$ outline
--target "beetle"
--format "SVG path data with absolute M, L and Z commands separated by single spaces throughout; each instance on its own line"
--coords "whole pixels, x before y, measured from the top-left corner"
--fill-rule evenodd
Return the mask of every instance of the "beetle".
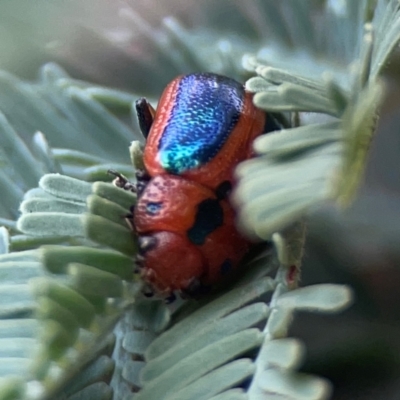
M 234 170 L 238 163 L 253 156 L 252 143 L 255 138 L 265 132 L 279 129 L 273 118 L 253 105 L 251 93 L 245 91 L 244 86 L 235 80 L 217 74 L 198 73 L 176 77 L 165 89 L 160 99 L 156 110 L 143 98 L 135 102 L 140 128 L 146 139 L 143 156 L 144 171 L 138 171 L 136 189 L 138 195 L 137 202 L 130 217 L 132 227 L 138 235 L 139 251 L 136 262 L 141 276 L 148 284 L 150 289 L 170 300 L 174 299 L 174 292 L 179 292 L 183 296 L 195 296 L 205 291 L 235 268 L 251 246 L 250 242 L 240 234 L 235 226 L 235 212 L 229 200 L 229 194 L 234 182 Z

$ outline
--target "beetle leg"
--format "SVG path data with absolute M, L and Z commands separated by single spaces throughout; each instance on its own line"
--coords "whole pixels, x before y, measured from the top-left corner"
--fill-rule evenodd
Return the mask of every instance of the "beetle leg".
M 195 298 L 210 291 L 210 288 L 202 283 L 199 278 L 193 278 L 185 288 L 181 289 L 179 293 L 182 299 L 193 298 Z
M 151 236 L 140 236 L 138 239 L 139 250 L 139 254 L 142 255 L 154 247 L 157 243 L 157 239 L 155 237 Z
M 135 103 L 136 110 L 138 118 L 139 124 L 140 129 L 144 137 L 147 139 L 150 129 L 154 119 L 155 114 L 155 110 L 148 101 L 144 98 L 139 98 Z
M 164 300 L 165 304 L 169 304 L 173 303 L 176 299 L 176 294 L 175 296 L 174 292 L 171 292 L 168 296 L 164 298 Z
M 153 297 L 155 293 L 154 294 L 154 290 L 149 286 L 147 285 L 144 287 L 143 288 L 142 292 L 145 297 Z
M 137 254 L 136 257 L 136 261 L 139 263 L 143 263 L 145 259 L 143 255 L 139 254 Z
M 151 282 L 154 281 L 156 275 L 154 270 L 146 268 L 146 269 L 141 268 L 140 271 L 140 276 L 143 281 L 144 281 L 144 285 L 142 289 L 142 293 L 147 297 L 153 297 L 155 293 L 155 290 L 154 290 Z M 144 261 L 144 257 L 140 255 L 137 255 L 137 263 L 142 263 L 141 259 L 142 260 Z
M 136 173 L 136 177 L 137 181 L 136 186 L 136 192 L 139 197 L 143 192 L 148 183 L 151 178 L 149 174 L 144 170 L 137 170 Z
M 122 188 L 122 189 L 136 193 L 136 185 L 128 180 L 126 177 L 117 171 L 110 169 L 106 172 L 111 175 L 115 176 L 115 178 L 112 183 L 117 187 Z
M 135 264 L 134 273 L 136 274 L 140 274 L 142 277 L 142 273 L 144 266 L 144 256 L 137 254 L 135 258 Z

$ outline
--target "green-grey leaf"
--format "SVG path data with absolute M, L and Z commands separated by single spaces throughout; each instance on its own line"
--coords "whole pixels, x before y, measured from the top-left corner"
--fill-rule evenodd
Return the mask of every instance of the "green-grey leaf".
M 134 193 L 118 188 L 112 184 L 103 182 L 95 182 L 92 186 L 92 192 L 100 197 L 114 202 L 118 204 L 128 210 L 136 203 L 136 196 Z
M 86 387 L 79 392 L 72 395 L 67 400 L 112 400 L 113 396 L 113 392 L 110 386 L 104 382 L 97 382 L 93 384 Z
M 89 295 L 100 295 L 103 297 L 121 297 L 123 288 L 121 279 L 115 275 L 84 264 L 76 263 L 70 263 L 68 266 L 68 273 L 72 279 L 72 286 L 82 293 Z
M 260 380 L 260 384 L 262 388 L 266 393 L 289 397 L 301 400 L 323 400 L 330 396 L 331 386 L 327 380 L 308 375 L 295 373 L 291 374 L 284 373 L 278 370 L 270 369 L 263 373 L 262 377 Z
M 59 303 L 49 298 L 44 297 L 40 297 L 38 300 L 37 314 L 39 318 L 44 319 L 55 321 L 67 332 L 69 337 L 70 343 L 73 343 L 76 339 L 78 335 L 78 331 L 79 325 L 77 318 L 70 309 L 63 306 Z
M 148 362 L 142 373 L 142 378 L 143 382 L 153 379 L 168 370 L 184 358 L 208 345 L 232 334 L 249 328 L 266 319 L 268 315 L 269 311 L 268 307 L 262 303 L 256 303 L 243 308 L 223 318 L 216 324 L 209 324 L 202 327 L 192 334 L 185 337 L 176 345 L 167 350 L 160 356 Z
M 337 312 L 348 306 L 352 299 L 352 293 L 349 287 L 345 286 L 325 284 L 319 284 L 302 288 L 283 294 L 277 301 L 277 306 L 291 309 L 295 309 L 313 311 L 333 312 Z
M 160 355 L 174 346 L 179 345 L 180 341 L 211 321 L 215 321 L 224 316 L 256 299 L 263 294 L 267 293 L 273 289 L 275 285 L 271 278 L 267 277 L 258 280 L 242 287 L 237 288 L 227 293 L 196 311 L 167 331 L 153 342 L 146 353 L 146 358 L 150 360 Z
M 75 396 L 70 396 L 74 393 L 78 393 L 86 387 L 90 387 L 90 385 L 105 379 L 112 373 L 115 365 L 115 362 L 108 357 L 103 355 L 99 357 L 96 361 L 82 371 L 73 382 L 74 383 L 68 385 L 66 389 L 66 394 L 71 397 L 67 397 L 70 399 Z M 110 388 L 102 382 L 104 388 L 108 394 Z M 92 394 L 90 398 L 93 398 L 93 394 Z
M 0 400 L 11 400 L 18 399 L 22 398 L 25 392 L 26 386 L 26 382 L 22 379 L 14 377 L 9 377 L 5 378 L 0 378 Z M 13 364 L 13 365 L 17 364 L 18 369 L 18 365 L 23 366 L 23 360 L 19 361 L 18 359 L 9 359 L 7 360 L 2 360 L 3 363 L 9 362 Z M 4 375 L 0 373 L 0 376 Z
M 128 360 L 125 364 L 123 368 L 122 375 L 130 384 L 132 384 L 135 388 L 140 387 L 140 380 L 139 376 L 143 367 L 146 364 L 142 361 L 140 361 Z
M 162 396 L 170 395 L 180 389 L 184 387 L 212 370 L 230 360 L 261 344 L 263 336 L 258 329 L 249 329 L 244 331 L 231 335 L 215 343 L 211 344 L 191 355 L 189 360 L 184 359 L 173 366 L 163 374 L 148 383 L 137 396 L 137 399 L 144 399 L 149 400 L 154 399 L 158 399 Z
M 18 221 L 17 225 L 19 230 L 27 234 L 34 236 L 49 236 L 49 235 L 62 237 L 69 236 L 78 236 L 83 237 L 84 235 L 83 217 L 79 214 L 70 214 L 55 212 L 38 212 L 31 214 L 23 214 Z
M 251 359 L 239 359 L 215 370 L 204 376 L 192 384 L 167 397 L 166 400 L 173 400 L 179 398 L 190 400 L 208 400 L 212 396 L 221 392 L 226 389 L 239 384 L 253 374 L 254 370 L 254 364 Z
M 0 338 L 32 338 L 36 336 L 39 327 L 39 323 L 36 319 L 32 318 L 28 318 L 24 319 L 4 319 L 0 320 Z
M 22 180 L 28 186 L 32 187 L 37 184 L 38 181 L 43 174 L 44 170 L 40 167 L 23 141 L 9 123 L 4 114 L 0 112 L 0 136 L 2 139 L 2 148 L 5 152 L 5 156 L 9 157 Z
M 130 332 L 124 336 L 122 344 L 124 348 L 135 356 L 143 357 L 145 352 L 147 348 L 154 339 L 155 335 L 148 332 L 137 331 L 133 330 L 135 331 Z
M 39 182 L 39 186 L 48 193 L 49 193 L 57 197 L 61 197 L 69 200 L 81 202 L 85 202 L 86 197 L 91 194 L 91 184 L 72 178 L 63 175 L 55 174 L 48 174 L 41 178 Z
M 299 367 L 302 362 L 305 355 L 305 348 L 303 344 L 299 340 L 290 338 L 286 338 L 282 339 L 278 339 L 270 341 L 264 345 L 263 356 L 264 356 L 262 362 L 270 365 L 274 367 L 286 369 L 294 369 Z
M 265 153 L 269 157 L 278 158 L 291 157 L 300 153 L 328 143 L 338 141 L 341 139 L 341 133 L 339 129 L 338 122 L 330 122 L 332 123 L 309 125 L 275 132 L 260 136 L 254 141 L 254 149 L 259 154 Z
M 96 195 L 92 195 L 87 198 L 87 203 L 88 211 L 94 215 L 98 215 L 107 219 L 113 222 L 121 225 L 125 227 L 127 226 L 125 219 L 129 213 L 129 209 L 125 209 L 119 205 L 114 202 L 108 200 Z
M 248 400 L 248 395 L 244 393 L 245 392 L 241 389 L 232 389 L 212 397 L 208 400 Z
M 26 284 L 2 284 L 0 287 L 0 317 L 4 318 L 8 317 L 9 318 L 13 315 L 17 315 L 23 313 L 31 311 L 35 305 L 33 298 L 28 285 Z
M 53 273 L 66 273 L 69 263 L 76 262 L 92 266 L 104 271 L 114 274 L 126 280 L 131 280 L 133 275 L 132 266 L 132 259 L 118 252 L 111 250 L 91 248 L 84 246 L 75 246 L 71 247 L 61 246 L 54 246 L 48 245 L 40 248 L 39 253 L 40 260 L 47 269 Z
M 33 338 L 18 338 L 14 337 L 12 338 L 0 338 L 0 359 L 7 358 L 31 358 L 36 351 L 37 343 Z
M 2 226 L 0 226 L 0 255 L 2 254 L 6 254 L 9 252 L 10 242 L 9 244 L 10 237 L 9 239 L 9 234 L 6 228 Z M 1 220 L 0 222 L 1 224 Z
M 40 160 L 41 160 L 44 167 L 48 173 L 62 173 L 62 167 L 54 157 L 52 153 L 51 149 L 43 133 L 37 132 L 33 137 L 32 144 L 33 150 L 38 158 Z
M 27 261 L 25 262 L 18 262 L 18 263 L 11 261 L 3 261 L 0 265 L 0 282 L 6 282 L 9 284 L 21 284 L 25 283 L 30 279 L 35 277 L 44 275 L 44 272 L 41 268 L 41 264 L 38 262 Z
M 83 204 L 75 203 L 58 199 L 40 198 L 33 198 L 24 201 L 21 205 L 20 211 L 25 214 L 29 213 L 38 212 L 56 212 L 74 214 L 78 214 L 83 212 L 87 209 Z
M 89 302 L 81 295 L 67 286 L 60 284 L 53 280 L 46 278 L 38 278 L 31 281 L 30 284 L 34 293 L 38 297 L 43 297 L 51 299 L 65 309 L 69 310 L 74 316 L 78 322 L 79 325 L 85 328 L 89 327 L 95 316 L 95 311 L 93 305 Z

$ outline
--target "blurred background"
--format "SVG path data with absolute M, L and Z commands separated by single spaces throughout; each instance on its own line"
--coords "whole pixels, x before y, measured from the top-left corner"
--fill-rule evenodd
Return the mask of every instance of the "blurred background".
M 372 144 L 363 185 L 354 204 L 344 211 L 327 204 L 315 211 L 309 221 L 307 243 L 304 260 L 302 285 L 330 282 L 351 284 L 357 294 L 354 306 L 343 314 L 331 316 L 299 315 L 292 327 L 291 335 L 299 337 L 306 342 L 308 355 L 303 370 L 328 377 L 335 385 L 334 399 L 400 399 L 400 293 L 400 170 L 398 166 L 400 151 L 400 82 L 398 54 L 394 54 L 385 76 L 388 89 Z M 239 54 L 256 49 L 269 31 L 257 10 L 257 1 L 170 0 L 161 2 L 154 0 L 132 0 L 120 1 L 98 0 L 69 1 L 61 0 L 14 0 L 0 2 L 0 69 L 5 70 L 23 79 L 35 80 L 40 66 L 49 61 L 58 62 L 73 78 L 156 98 L 167 82 L 180 73 L 201 70 L 225 70 L 215 60 L 215 54 L 198 61 L 187 56 L 184 63 L 179 63 L 163 50 L 164 32 L 171 25 L 165 17 L 172 16 L 179 20 L 186 33 L 190 33 L 203 53 L 207 55 L 208 47 L 218 42 L 221 50 L 235 42 Z M 316 12 L 323 1 L 315 1 Z M 237 76 L 237 67 L 233 66 L 230 71 Z
M 260 38 L 259 26 L 254 26 L 252 19 L 252 10 L 236 2 L 224 2 L 218 3 L 208 0 L 197 1 L 171 0 L 160 2 L 153 0 L 137 0 L 115 1 L 100 0 L 70 1 L 57 0 L 53 1 L 39 0 L 32 2 L 25 0 L 16 0 L 12 2 L 1 2 L 0 7 L 0 49 L 1 53 L 0 68 L 12 72 L 21 77 L 29 79 L 35 78 L 39 67 L 49 61 L 56 61 L 75 77 L 93 82 L 137 92 L 140 91 L 155 95 L 174 77 L 183 71 L 159 49 L 163 42 L 163 28 L 162 19 L 167 16 L 176 17 L 186 29 L 198 28 L 217 30 L 220 37 L 238 35 L 244 43 Z M 261 27 L 263 20 L 256 22 Z M 237 26 L 240 34 L 235 33 Z

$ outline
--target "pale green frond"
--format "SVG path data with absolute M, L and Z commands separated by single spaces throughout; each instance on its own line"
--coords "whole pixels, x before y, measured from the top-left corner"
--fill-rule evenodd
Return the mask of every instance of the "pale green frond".
M 121 222 L 135 200 L 134 195 L 102 182 L 91 184 L 58 174 L 43 176 L 39 183 L 40 188 L 29 192 L 20 208 L 22 213 L 17 228 L 22 232 L 41 239 L 41 244 L 52 243 L 48 238 L 61 237 L 65 245 L 47 245 L 37 249 L 7 253 L 8 249 L 14 246 L 13 237 L 9 240 L 5 230 L 2 231 L 4 254 L 0 256 L 0 271 L 2 278 L 0 289 L 2 322 L 0 326 L 0 333 L 7 352 L 0 354 L 2 362 L 7 368 L 1 372 L 1 376 L 17 376 L 28 383 L 24 396 L 35 397 L 30 382 L 37 381 L 36 390 L 45 396 L 60 387 L 75 368 L 79 368 L 96 356 L 95 348 L 100 337 L 112 329 L 122 313 L 133 300 L 138 290 L 138 284 L 133 282 L 132 254 L 136 252 L 135 243 L 130 232 Z M 85 395 L 96 393 L 95 388 L 89 389 L 91 382 L 87 382 L 82 389 Z M 113 371 L 114 362 L 106 356 L 107 374 Z M 104 359 L 99 359 L 88 368 L 92 369 Z M 78 396 L 81 390 L 76 388 L 70 392 Z M 122 241 L 117 232 L 125 229 Z M 90 213 L 105 214 L 106 218 Z M 105 393 L 112 393 L 107 385 Z M 15 344 L 6 346 L 7 340 Z M 23 315 L 26 319 L 15 319 Z M 99 386 L 104 386 L 105 382 L 99 382 Z
M 129 164 L 129 155 L 126 149 L 130 142 L 135 138 L 134 131 L 129 128 L 110 112 L 87 91 L 88 85 L 82 89 L 65 85 L 68 76 L 61 68 L 54 64 L 48 64 L 43 67 L 41 74 L 41 81 L 34 83 L 24 82 L 7 73 L 0 72 L 0 84 L 4 89 L 0 97 L 0 135 L 2 139 L 2 148 L 0 152 L 0 183 L 4 189 L 0 206 L 0 215 L 5 219 L 17 217 L 16 205 L 21 201 L 24 191 L 35 186 L 44 173 L 64 173 L 88 181 L 111 180 L 111 176 L 106 172 L 110 169 L 114 169 L 131 178 L 134 172 Z M 114 91 L 111 96 L 102 94 L 108 104 L 125 104 L 125 114 L 129 115 L 133 96 Z M 68 145 L 66 149 L 52 149 L 52 146 Z M 4 220 L 6 226 L 14 225 Z M 60 86 L 60 81 L 64 82 L 64 86 Z M 142 140 L 141 134 L 136 135 Z
M 368 20 L 369 1 L 343 2 L 341 9 L 334 9 L 329 1 L 315 18 L 322 24 L 316 23 L 311 16 L 301 21 L 314 31 L 313 36 L 322 43 L 328 34 L 343 51 L 343 69 L 326 66 L 328 61 L 332 61 L 336 53 L 330 46 L 322 47 L 316 42 L 306 48 L 299 43 L 292 49 L 307 54 L 306 60 L 319 70 L 310 70 L 289 48 L 287 56 L 293 63 L 274 67 L 276 59 L 266 60 L 262 51 L 252 59 L 252 64 L 258 76 L 249 80 L 246 85 L 247 89 L 255 93 L 254 102 L 257 106 L 271 112 L 292 112 L 300 114 L 297 120 L 302 126 L 271 133 L 256 139 L 254 146 L 259 156 L 240 165 L 237 171 L 240 181 L 234 200 L 240 207 L 240 218 L 242 227 L 248 234 L 266 239 L 324 202 L 332 200 L 342 204 L 348 204 L 354 196 L 360 183 L 384 88 L 377 74 L 387 62 L 390 53 L 382 50 L 382 42 L 391 48 L 399 41 L 396 27 L 400 19 L 400 6 L 396 0 L 379 0 L 372 21 Z M 302 6 L 293 4 L 293 11 L 311 6 L 311 2 L 304 2 Z M 334 30 L 327 30 L 325 26 L 335 26 Z M 292 15 L 290 11 L 285 17 Z
M 315 2 L 306 0 L 301 2 L 290 0 L 276 5 L 271 1 L 265 1 L 265 15 L 272 25 L 272 39 L 267 41 L 257 53 L 256 57 L 246 59 L 246 65 L 253 70 L 254 63 L 271 66 L 298 75 L 313 79 L 319 78 L 324 71 L 329 71 L 342 83 L 351 83 L 348 68 L 360 52 L 363 32 L 362 27 L 368 16 L 370 1 L 366 0 L 341 2 L 330 1 L 320 2 L 318 7 Z
M 125 150 L 130 141 L 136 138 L 134 132 L 106 109 L 92 94 L 88 85 L 82 88 L 65 84 L 68 78 L 67 74 L 54 64 L 46 64 L 42 70 L 42 81 L 31 83 L 24 82 L 9 74 L 2 72 L 0 76 L 0 85 L 4 85 L 0 99 L 0 108 L 10 124 L 24 140 L 29 141 L 36 130 L 42 132 L 44 136 L 51 135 L 51 147 L 64 147 L 84 152 L 90 155 L 100 157 L 102 161 L 128 161 Z M 125 112 L 129 113 L 130 103 L 139 96 L 129 95 L 114 90 L 112 98 L 103 96 L 107 99 L 106 103 L 117 105 L 121 102 L 125 105 Z M 92 90 L 101 92 L 102 88 L 93 88 Z M 20 153 L 24 146 L 18 146 L 18 150 Z M 53 78 L 44 79 L 47 75 Z M 19 103 L 19 107 L 12 106 Z M 29 160 L 31 156 L 24 157 Z

